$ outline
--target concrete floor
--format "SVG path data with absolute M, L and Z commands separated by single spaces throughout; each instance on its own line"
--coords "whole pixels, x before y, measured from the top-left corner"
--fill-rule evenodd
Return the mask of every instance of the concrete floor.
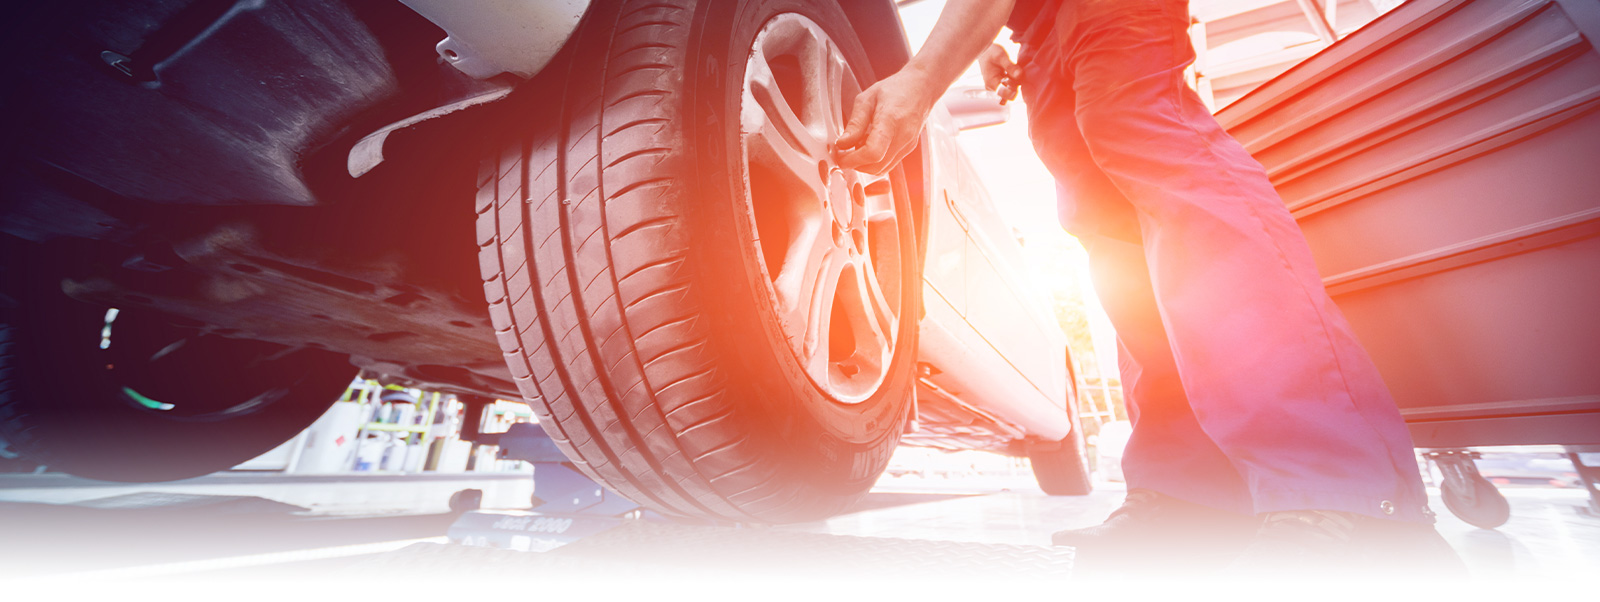
M 102 485 L 49 474 L 0 477 L 0 532 L 7 536 L 0 548 L 0 581 L 99 575 L 137 576 L 142 569 L 181 567 L 178 573 L 281 563 L 328 566 L 422 541 L 440 542 L 453 517 L 444 513 L 450 493 L 469 487 L 485 490 L 486 507 L 525 508 L 532 485 L 526 477 L 293 477 L 227 474 L 162 485 Z M 1027 475 L 959 479 L 907 477 L 884 479 L 862 510 L 820 522 L 777 527 L 787 532 L 1047 547 L 1053 530 L 1096 524 L 1120 502 L 1125 490 L 1120 483 L 1100 483 L 1092 496 L 1046 497 Z M 1477 529 L 1446 513 L 1435 492 L 1434 507 L 1441 512 L 1439 530 L 1463 557 L 1475 578 L 1491 581 L 1567 582 L 1600 566 L 1600 519 L 1579 511 L 1588 501 L 1582 490 L 1504 487 L 1513 509 L 1512 521 L 1498 530 Z M 221 504 L 177 510 L 141 507 L 141 497 L 121 497 L 125 503 L 89 509 L 76 503 L 144 493 L 148 502 L 160 496 L 252 496 Z
M 143 568 L 254 557 L 246 563 L 266 564 L 303 558 L 336 558 L 389 551 L 412 541 L 442 538 L 455 516 L 449 513 L 449 499 L 457 491 L 470 488 L 483 491 L 485 501 L 496 506 L 527 506 L 533 483 L 527 475 L 473 473 L 424 477 L 375 474 L 324 476 L 290 476 L 256 473 L 221 473 L 200 478 L 160 484 L 118 484 L 83 480 L 60 475 L 0 475 L 0 581 L 37 578 L 63 578 L 100 573 L 136 574 Z M 277 561 L 272 555 L 288 555 Z
M 883 480 L 877 490 L 887 492 L 972 493 L 976 495 L 928 503 L 848 514 L 824 522 L 785 528 L 837 534 L 1049 546 L 1052 531 L 1097 524 L 1119 504 L 1126 491 L 1121 483 L 1098 482 L 1092 495 L 1081 497 L 1052 497 L 1043 495 L 1026 476 L 971 482 L 908 478 Z M 1600 518 L 1586 512 L 1588 497 L 1581 489 L 1502 487 L 1513 509 L 1509 523 L 1495 530 L 1479 529 L 1447 513 L 1436 489 L 1430 489 L 1431 505 L 1439 513 L 1437 529 L 1460 555 L 1474 577 L 1488 579 L 1564 580 L 1593 573 L 1600 564 Z
M 409 475 L 362 473 L 339 475 L 282 475 L 277 473 L 223 472 L 198 478 L 159 484 L 114 483 L 83 480 L 57 474 L 33 475 L 0 475 L 0 502 L 20 502 L 54 504 L 77 504 L 92 500 L 152 492 L 186 495 L 226 496 L 255 496 L 303 508 L 300 515 L 363 517 L 441 513 L 448 512 L 450 496 L 457 491 L 470 488 L 484 491 L 484 507 L 526 507 L 534 490 L 529 474 L 470 473 Z

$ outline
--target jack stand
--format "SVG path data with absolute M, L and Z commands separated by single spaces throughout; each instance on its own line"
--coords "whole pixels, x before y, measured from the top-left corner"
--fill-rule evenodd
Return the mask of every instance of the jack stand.
M 1566 446 L 1565 450 L 1584 486 L 1589 496 L 1589 503 L 1587 508 L 1579 507 L 1578 511 L 1593 517 L 1600 518 L 1600 464 L 1585 464 L 1585 456 L 1595 457 L 1600 454 L 1600 446 Z
M 471 440 L 480 445 L 499 445 L 499 458 L 528 461 L 534 464 L 534 486 L 533 507 L 528 510 L 475 510 L 463 513 L 450 527 L 447 534 L 451 542 L 464 545 L 536 552 L 548 551 L 618 526 L 644 512 L 636 503 L 605 489 L 578 471 L 537 424 L 519 423 L 512 425 L 507 432 L 494 434 L 472 433 Z

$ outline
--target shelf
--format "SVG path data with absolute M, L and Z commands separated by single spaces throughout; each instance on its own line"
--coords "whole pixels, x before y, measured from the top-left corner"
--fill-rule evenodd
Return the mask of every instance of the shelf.
M 386 423 L 366 423 L 361 430 L 372 432 L 396 432 L 419 433 L 427 433 L 428 427 L 424 425 L 406 425 Z

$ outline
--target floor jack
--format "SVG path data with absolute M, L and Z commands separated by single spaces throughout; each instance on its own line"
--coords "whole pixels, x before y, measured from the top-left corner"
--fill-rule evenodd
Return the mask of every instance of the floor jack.
M 534 467 L 533 506 L 527 510 L 478 510 L 476 501 L 481 500 L 481 492 L 466 490 L 452 498 L 452 508 L 463 513 L 449 528 L 447 535 L 451 542 L 464 545 L 536 552 L 548 551 L 620 525 L 627 519 L 641 517 L 647 512 L 634 502 L 604 488 L 577 470 L 538 424 L 515 423 L 504 433 L 463 433 L 463 439 L 478 445 L 498 446 L 498 459 L 530 461 Z M 484 405 L 468 402 L 465 425 L 477 425 Z

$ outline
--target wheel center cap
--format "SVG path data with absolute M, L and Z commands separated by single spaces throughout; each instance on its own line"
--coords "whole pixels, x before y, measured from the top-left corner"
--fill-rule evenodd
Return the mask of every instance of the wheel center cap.
M 828 187 L 829 202 L 834 221 L 843 229 L 847 231 L 851 228 L 853 202 L 850 192 L 850 188 L 841 170 L 834 169 L 829 172 Z

